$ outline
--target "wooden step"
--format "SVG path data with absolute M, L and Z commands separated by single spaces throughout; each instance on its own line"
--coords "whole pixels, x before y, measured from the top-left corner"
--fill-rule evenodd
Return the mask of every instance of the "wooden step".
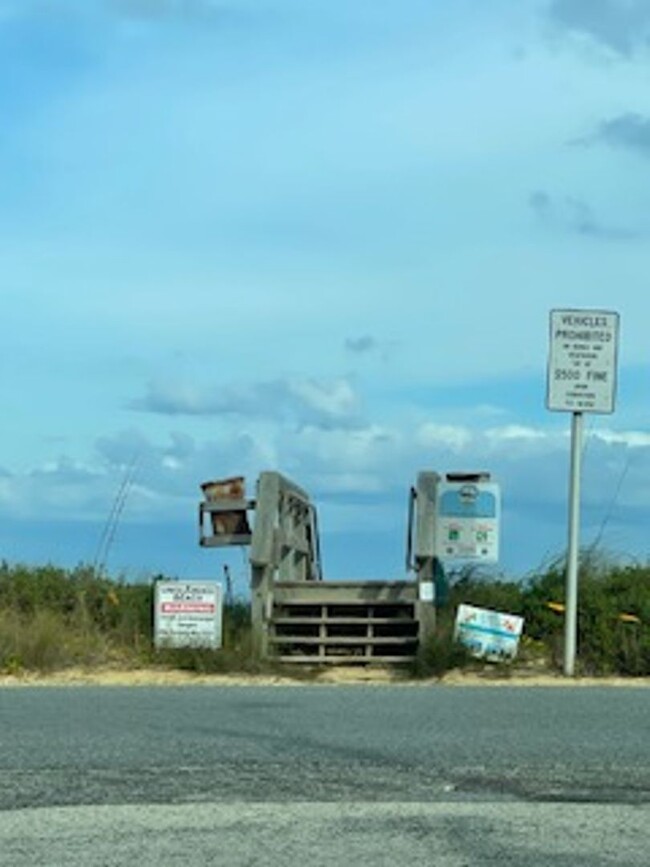
M 412 644 L 417 643 L 417 636 L 406 637 L 402 636 L 383 636 L 379 637 L 369 636 L 333 636 L 321 637 L 292 635 L 290 636 L 269 636 L 269 642 L 275 644 L 323 645 L 336 645 L 341 646 L 345 645 L 368 646 Z
M 280 662 L 287 663 L 318 665 L 357 665 L 362 664 L 367 666 L 372 665 L 388 665 L 405 664 L 413 662 L 415 657 L 411 655 L 397 656 L 368 656 L 354 655 L 346 656 L 342 655 L 330 656 L 306 655 L 281 655 L 273 658 Z
M 308 599 L 275 599 L 274 602 L 277 608 L 289 609 L 287 610 L 302 608 L 314 608 L 325 606 L 329 608 L 393 608 L 412 609 L 415 603 L 410 601 L 405 601 L 394 599 L 365 599 L 362 601 L 355 599 L 345 600 L 333 599 L 326 596 L 318 596 L 315 594 Z
M 330 616 L 320 617 L 306 617 L 282 616 L 280 617 L 274 617 L 272 621 L 273 625 L 364 625 L 368 624 L 375 625 L 413 625 L 417 626 L 417 621 L 409 617 L 334 617 Z

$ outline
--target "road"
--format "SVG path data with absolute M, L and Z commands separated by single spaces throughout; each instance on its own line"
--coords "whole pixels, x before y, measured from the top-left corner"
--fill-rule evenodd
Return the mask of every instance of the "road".
M 642 688 L 539 688 L 412 686 L 164 687 L 0 688 L 0 864 L 12 867 L 132 863 L 146 864 L 292 864 L 308 857 L 311 865 L 356 862 L 360 864 L 433 863 L 451 867 L 479 864 L 545 865 L 647 865 L 650 861 L 650 691 Z

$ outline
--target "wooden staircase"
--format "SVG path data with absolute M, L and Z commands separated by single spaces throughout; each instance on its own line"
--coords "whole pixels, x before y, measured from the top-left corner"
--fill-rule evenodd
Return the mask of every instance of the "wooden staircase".
M 418 622 L 415 615 L 415 589 L 412 582 L 276 582 L 269 626 L 268 644 L 271 655 L 281 662 L 301 664 L 389 664 L 410 663 L 414 658 L 418 644 Z
M 254 499 L 245 498 L 244 478 L 239 476 L 202 484 L 205 500 L 199 507 L 199 543 L 205 547 L 250 545 L 251 584 L 251 619 L 254 655 L 258 658 L 298 664 L 407 664 L 415 658 L 420 641 L 425 641 L 434 628 L 435 610 L 433 605 L 432 496 L 419 477 L 432 477 L 437 474 L 419 474 L 417 491 L 412 492 L 409 517 L 408 570 L 415 569 L 416 579 L 407 581 L 323 581 L 316 509 L 305 491 L 278 472 L 264 472 L 259 475 Z M 252 530 L 249 521 L 249 512 L 255 515 Z M 415 544 L 410 542 L 415 527 Z

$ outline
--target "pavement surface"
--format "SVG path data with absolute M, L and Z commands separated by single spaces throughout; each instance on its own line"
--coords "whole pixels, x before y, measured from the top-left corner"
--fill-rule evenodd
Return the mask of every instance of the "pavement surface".
M 647 689 L 376 686 L 225 687 L 43 687 L 0 690 L 0 864 L 7 867 L 106 864 L 292 864 L 309 858 L 311 865 L 356 862 L 363 864 L 427 863 L 453 866 L 466 864 L 567 865 L 650 865 L 650 693 Z

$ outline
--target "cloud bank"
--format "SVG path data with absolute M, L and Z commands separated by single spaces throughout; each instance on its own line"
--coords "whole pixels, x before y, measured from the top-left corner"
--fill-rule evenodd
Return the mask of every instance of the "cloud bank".
M 326 381 L 304 378 L 293 378 L 229 387 L 201 387 L 189 382 L 160 380 L 150 383 L 144 396 L 129 403 L 130 409 L 170 416 L 180 415 L 213 417 L 227 415 L 292 422 L 300 426 L 350 429 L 360 424 L 360 401 L 351 383 L 343 378 Z
M 553 0 L 548 10 L 550 18 L 557 26 L 571 33 L 587 37 L 621 57 L 630 58 L 638 49 L 647 47 L 647 40 L 650 33 L 650 5 L 644 0 Z
M 100 522 L 106 519 L 119 489 L 130 468 L 136 468 L 122 520 L 153 525 L 167 522 L 194 523 L 201 482 L 211 478 L 243 473 L 250 491 L 260 471 L 278 468 L 308 490 L 321 511 L 321 528 L 327 535 L 375 525 L 378 532 L 402 533 L 407 492 L 419 470 L 487 470 L 501 482 L 504 500 L 504 532 L 525 519 L 540 527 L 540 540 L 528 541 L 533 552 L 542 541 L 560 551 L 564 542 L 568 457 L 568 430 L 509 424 L 479 430 L 428 421 L 414 428 L 372 425 L 352 431 L 311 427 L 290 437 L 279 426 L 271 435 L 254 430 L 220 433 L 204 441 L 178 432 L 163 439 L 146 436 L 134 428 L 97 440 L 93 454 L 83 463 L 64 457 L 24 473 L 6 473 L 0 476 L 0 514 L 13 519 Z M 605 514 L 641 525 L 650 491 L 650 435 L 643 431 L 591 430 L 585 448 L 583 492 L 587 538 L 597 532 Z M 504 562 L 526 556 L 526 552 L 505 549 Z
M 650 159 L 650 118 L 637 113 L 625 113 L 604 121 L 599 126 L 596 132 L 587 141 L 591 143 L 603 143 L 610 146 L 628 150 Z
M 540 225 L 565 231 L 601 241 L 630 241 L 639 238 L 641 234 L 639 231 L 603 222 L 599 219 L 590 205 L 581 199 L 570 196 L 554 197 L 543 190 L 535 190 L 529 197 L 528 204 Z

